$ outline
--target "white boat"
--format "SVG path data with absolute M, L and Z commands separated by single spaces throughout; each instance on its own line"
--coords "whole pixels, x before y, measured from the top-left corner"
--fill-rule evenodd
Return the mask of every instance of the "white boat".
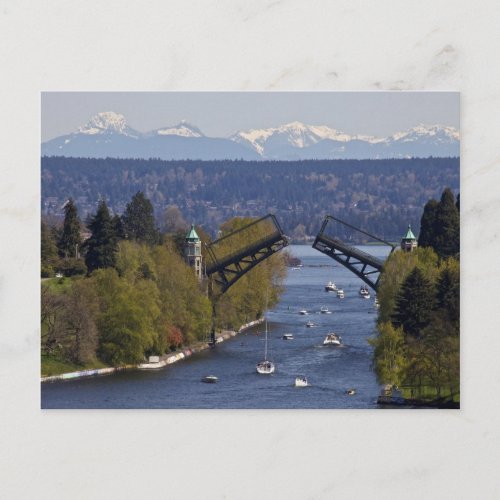
M 208 376 L 204 376 L 201 380 L 201 382 L 208 383 L 217 383 L 219 378 L 213 375 L 206 375 Z
M 344 293 L 343 289 L 338 289 L 337 292 L 337 297 L 343 299 L 344 297 Z
M 362 285 L 360 288 L 359 293 L 360 296 L 366 299 L 368 299 L 370 298 L 370 294 L 367 286 L 366 285 Z
M 380 306 L 379 302 L 377 297 L 375 297 L 374 303 L 374 307 L 378 309 Z
M 306 387 L 309 385 L 306 377 L 304 376 L 297 376 L 295 379 L 295 387 Z
M 330 281 L 325 286 L 325 291 L 328 292 L 334 292 L 338 289 L 337 288 L 334 282 Z
M 340 346 L 342 341 L 341 337 L 335 333 L 331 333 L 326 336 L 324 341 L 323 344 L 326 345 L 335 345 Z
M 331 311 L 329 311 L 328 307 L 324 306 L 322 308 L 321 306 L 320 312 L 323 314 L 331 314 Z
M 356 390 L 353 388 L 349 389 L 345 391 L 346 394 L 351 396 L 356 394 Z
M 265 343 L 264 360 L 256 364 L 256 369 L 259 374 L 270 374 L 274 373 L 275 369 L 275 365 L 272 361 L 268 360 L 268 352 L 267 346 L 268 340 L 268 336 L 267 317 L 265 323 Z M 266 308 L 267 310 L 267 303 Z
M 306 324 L 306 327 L 314 327 L 315 325 L 312 321 L 308 321 Z
M 301 315 L 307 315 L 308 313 L 308 311 L 304 309 L 302 310 L 300 310 L 299 313 Z
M 293 334 L 288 333 L 284 333 L 286 334 L 283 334 L 282 339 L 285 340 L 292 340 L 294 339 Z

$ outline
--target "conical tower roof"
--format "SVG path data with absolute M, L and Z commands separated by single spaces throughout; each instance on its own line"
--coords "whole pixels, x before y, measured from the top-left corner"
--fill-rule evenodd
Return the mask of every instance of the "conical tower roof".
M 200 239 L 195 229 L 195 227 L 193 223 L 190 230 L 186 236 L 186 240 L 191 242 L 195 242 L 200 241 Z
M 406 233 L 403 237 L 403 240 L 416 240 L 416 238 L 411 229 L 411 225 L 409 223 L 408 228 Z

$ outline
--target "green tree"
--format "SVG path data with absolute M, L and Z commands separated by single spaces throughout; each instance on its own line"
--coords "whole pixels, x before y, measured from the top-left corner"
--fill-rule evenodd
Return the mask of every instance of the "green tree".
M 431 199 L 426 204 L 421 218 L 420 229 L 418 240 L 418 247 L 434 247 L 435 243 L 436 231 L 436 216 L 438 204 L 438 201 Z
M 384 264 L 383 272 L 381 274 L 377 295 L 380 303 L 379 318 L 380 323 L 390 321 L 394 313 L 396 305 L 396 298 L 402 284 L 412 270 L 417 266 L 424 272 L 428 279 L 433 281 L 438 272 L 438 257 L 432 248 L 418 248 L 411 252 L 396 251 L 391 254 Z
M 98 354 L 103 361 L 115 365 L 138 362 L 144 359 L 145 354 L 154 346 L 157 334 L 155 327 L 159 314 L 158 291 L 154 282 L 143 280 L 133 285 L 124 279 L 120 279 L 115 269 L 100 269 L 94 272 L 91 279 L 95 284 L 99 299 L 100 309 L 98 316 L 99 343 Z
M 460 250 L 460 225 L 459 212 L 455 203 L 455 197 L 450 189 L 446 188 L 443 192 L 441 199 L 437 207 L 435 223 L 435 236 L 434 247 L 440 258 L 454 256 L 458 254 Z
M 397 296 L 395 312 L 393 316 L 393 324 L 397 327 L 402 326 L 405 333 L 414 337 L 420 337 L 423 329 L 429 324 L 434 304 L 434 285 L 425 276 L 420 268 L 415 267 L 404 281 Z
M 443 312 L 447 319 L 449 332 L 456 335 L 459 335 L 460 311 L 460 273 L 459 262 L 451 257 L 445 263 L 441 270 L 436 287 L 436 310 Z
M 127 206 L 122 218 L 123 225 L 125 234 L 128 239 L 140 241 L 149 244 L 156 244 L 159 240 L 159 233 L 155 226 L 153 207 L 149 199 L 148 200 L 140 190 L 133 197 L 131 201 Z
M 402 328 L 395 328 L 390 322 L 386 322 L 379 325 L 377 338 L 370 339 L 370 343 L 374 348 L 374 367 L 379 381 L 384 384 L 389 384 L 397 386 L 402 385 L 405 377 L 406 366 L 404 333 Z
M 79 255 L 79 250 L 81 246 L 80 225 L 80 221 L 77 213 L 77 209 L 71 197 L 67 202 L 64 208 L 65 214 L 64 222 L 61 237 L 58 243 L 58 248 L 60 256 L 64 258 L 77 258 Z
M 86 251 L 85 260 L 89 273 L 97 269 L 110 267 L 114 267 L 116 263 L 116 258 L 117 244 L 115 232 L 107 206 L 104 200 L 99 202 L 97 213 L 90 219 L 88 226 L 92 233 L 90 238 L 85 242 Z
M 46 223 L 42 219 L 41 224 L 41 271 L 42 277 L 48 277 L 53 276 L 54 268 L 57 264 L 58 257 L 57 256 L 57 248 L 55 239 L 53 233 Z

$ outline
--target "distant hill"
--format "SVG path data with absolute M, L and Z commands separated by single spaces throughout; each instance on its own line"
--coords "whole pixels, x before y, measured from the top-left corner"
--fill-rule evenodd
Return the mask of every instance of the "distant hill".
M 98 199 L 105 199 L 115 213 L 121 214 L 134 194 L 141 189 L 152 202 L 160 225 L 162 214 L 168 205 L 177 205 L 186 220 L 201 225 L 214 236 L 222 222 L 234 216 L 261 216 L 269 212 L 276 214 L 288 235 L 298 238 L 317 234 L 324 214 L 334 215 L 386 239 L 399 238 L 410 222 L 417 235 L 423 206 L 431 198 L 439 198 L 444 188 L 449 187 L 457 192 L 459 188 L 459 158 L 447 158 L 374 160 L 268 161 L 179 161 L 69 158 L 61 157 L 43 157 L 41 170 L 42 190 L 42 214 L 62 216 L 64 203 L 70 196 L 74 199 L 82 218 L 96 210 Z
M 90 119 L 88 123 L 72 133 L 44 142 L 41 147 L 42 156 L 57 156 L 95 158 L 155 158 L 167 160 L 193 159 L 208 160 L 268 160 L 335 159 L 365 159 L 431 157 L 455 157 L 460 155 L 459 133 L 455 128 L 439 125 L 420 125 L 384 138 L 360 135 L 350 135 L 326 126 L 315 126 L 294 122 L 275 128 L 254 129 L 238 132 L 227 138 L 206 137 L 196 126 L 184 122 L 143 133 L 129 127 L 123 115 L 112 112 L 101 112 Z

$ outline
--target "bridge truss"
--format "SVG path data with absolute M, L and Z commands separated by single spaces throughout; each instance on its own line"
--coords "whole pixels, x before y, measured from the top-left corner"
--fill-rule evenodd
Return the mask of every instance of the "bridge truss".
M 313 248 L 327 255 L 344 266 L 357 276 L 375 291 L 377 290 L 380 275 L 383 265 L 383 261 L 346 243 L 340 239 L 328 233 L 331 229 L 329 225 L 332 221 L 339 223 L 353 230 L 361 233 L 371 238 L 391 247 L 391 254 L 397 246 L 330 215 L 326 215 L 320 230 L 313 244 Z
M 213 282 L 218 285 L 220 294 L 225 292 L 240 278 L 261 262 L 288 245 L 288 241 L 274 215 L 269 214 L 211 243 L 206 246 L 207 260 L 205 272 L 208 277 L 212 278 Z M 251 244 L 240 242 L 252 241 Z

